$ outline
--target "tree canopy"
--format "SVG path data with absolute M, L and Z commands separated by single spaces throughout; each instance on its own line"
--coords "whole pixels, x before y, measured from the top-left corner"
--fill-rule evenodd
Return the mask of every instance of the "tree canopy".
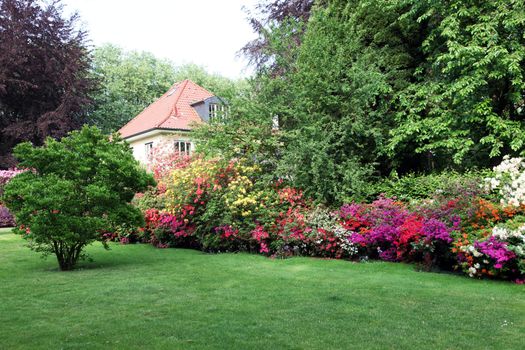
M 98 89 L 93 94 L 94 105 L 88 116 L 88 122 L 99 127 L 106 132 L 116 131 L 156 99 L 166 92 L 176 79 L 173 65 L 170 61 L 158 59 L 150 53 L 133 51 L 127 52 L 114 45 L 106 44 L 96 48 L 93 52 L 92 72 L 99 83 Z
M 225 98 L 235 95 L 242 86 L 242 82 L 237 82 L 215 74 L 208 73 L 204 68 L 194 64 L 189 64 L 177 66 L 169 60 L 158 58 L 148 52 L 126 51 L 119 47 L 111 44 L 106 44 L 96 48 L 93 53 L 92 75 L 99 82 L 99 86 L 92 95 L 94 104 L 88 115 L 89 124 L 96 125 L 105 132 L 113 132 L 120 128 L 163 94 L 176 82 L 189 79 L 218 95 Z
M 268 150 L 255 158 L 273 159 L 274 175 L 289 180 L 318 200 L 331 203 L 366 197 L 368 185 L 393 173 L 428 172 L 450 169 L 462 170 L 492 166 L 505 154 L 515 155 L 525 153 L 525 125 L 525 4 L 521 1 L 468 1 L 399 0 L 393 1 L 344 0 L 283 2 L 276 0 L 259 2 L 262 16 L 251 20 L 260 37 L 243 49 L 257 66 L 257 73 L 252 82 L 253 98 L 244 104 L 252 106 L 249 116 L 240 116 L 225 123 L 238 128 L 236 134 L 227 125 L 215 127 L 217 133 L 224 129 L 223 149 L 231 153 L 227 140 L 244 135 L 259 135 L 249 138 L 252 146 L 243 149 Z M 269 132 L 273 117 L 279 118 L 279 132 Z M 220 145 L 220 134 L 210 134 L 209 139 Z M 278 145 L 278 149 L 258 147 L 265 144 Z
M 84 31 L 76 29 L 78 17 L 74 15 L 67 18 L 62 13 L 62 7 L 59 1 L 50 2 L 48 6 L 43 6 L 39 0 L 2 0 L 0 4 L 0 168 L 8 167 L 14 164 L 11 152 L 13 146 L 22 141 L 29 141 L 40 145 L 47 136 L 62 137 L 69 131 L 83 124 L 83 113 L 90 100 L 88 95 L 94 83 L 87 75 L 90 66 Z
M 22 143 L 15 147 L 14 154 L 20 162 L 20 166 L 29 170 L 16 176 L 5 186 L 3 200 L 7 206 L 14 214 L 18 225 L 17 231 L 28 240 L 31 248 L 46 255 L 55 254 L 62 270 L 71 270 L 83 255 L 83 249 L 94 241 L 104 241 L 104 232 L 113 232 L 119 226 L 139 226 L 143 221 L 141 211 L 130 204 L 136 192 L 145 191 L 148 185 L 154 185 L 153 177 L 145 171 L 134 158 L 128 145 L 115 134 L 111 139 L 96 128 L 84 126 L 80 131 L 74 131 L 59 141 L 49 137 L 43 147 L 35 147 L 28 142 Z

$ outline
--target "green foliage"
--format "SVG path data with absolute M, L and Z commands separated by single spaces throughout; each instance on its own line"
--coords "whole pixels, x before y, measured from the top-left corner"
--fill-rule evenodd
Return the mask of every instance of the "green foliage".
M 102 240 L 102 232 L 114 229 L 120 224 L 139 225 L 143 222 L 140 211 L 130 204 L 135 193 L 146 189 L 148 185 L 154 185 L 152 177 L 144 171 L 134 159 L 128 145 L 116 135 L 110 139 L 97 128 L 86 126 L 79 131 L 74 131 L 60 141 L 48 138 L 43 147 L 35 147 L 28 143 L 19 144 L 15 149 L 15 155 L 20 162 L 20 166 L 29 170 L 17 176 L 6 185 L 3 200 L 15 216 L 19 226 L 18 233 L 28 240 L 31 248 L 46 255 L 55 254 L 62 270 L 70 270 L 82 256 L 84 247 L 96 240 Z
M 394 114 L 397 126 L 392 132 L 389 148 L 392 155 L 412 150 L 418 153 L 434 152 L 446 163 L 452 157 L 455 163 L 486 165 L 489 158 L 524 152 L 525 108 L 523 97 L 525 90 L 525 36 L 524 2 L 519 0 L 477 1 L 397 1 L 395 6 L 404 10 L 397 22 L 404 26 L 415 28 L 421 37 L 413 49 L 417 49 L 410 84 L 397 92 L 398 113 Z
M 107 133 L 116 131 L 162 95 L 176 82 L 189 79 L 218 95 L 227 99 L 239 93 L 243 88 L 243 80 L 234 81 L 216 74 L 210 74 L 203 68 L 194 64 L 189 64 L 177 67 L 170 60 L 160 59 L 148 52 L 126 51 L 114 45 L 106 44 L 95 49 L 93 53 L 92 73 L 100 84 L 99 89 L 93 94 L 94 106 L 88 117 L 89 123 L 97 126 Z
M 117 130 L 143 110 L 147 106 L 164 93 L 176 82 L 176 78 L 172 63 L 166 60 L 161 60 L 146 52 L 126 52 L 114 45 L 107 44 L 95 49 L 93 53 L 93 75 L 100 81 L 100 87 L 93 95 L 94 107 L 88 117 L 89 123 L 97 126 L 105 132 L 112 132 Z
M 483 188 L 485 178 L 489 175 L 490 171 L 472 171 L 465 173 L 459 173 L 455 171 L 445 171 L 440 173 L 424 174 L 418 174 L 412 173 L 399 177 L 395 173 L 389 177 L 382 180 L 375 184 L 370 186 L 371 191 L 368 198 L 372 200 L 383 194 L 387 197 L 394 197 L 403 201 L 410 201 L 431 198 L 438 195 L 448 198 L 454 198 L 463 195 L 467 195 L 473 197 L 485 192 Z
M 307 195 L 321 201 L 331 203 L 342 202 L 351 198 L 358 199 L 365 195 L 367 183 L 374 175 L 382 156 L 389 123 L 384 117 L 389 109 L 388 101 L 381 98 L 391 92 L 396 76 L 392 77 L 397 67 L 381 60 L 381 52 L 367 50 L 360 36 L 363 31 L 382 33 L 389 17 L 365 17 L 368 8 L 356 7 L 354 3 L 348 4 L 335 2 L 327 8 L 318 7 L 310 18 L 306 32 L 291 68 L 286 69 L 288 74 L 280 78 L 261 77 L 260 99 L 270 105 L 267 109 L 278 115 L 284 139 L 284 145 L 278 165 L 279 176 L 292 179 L 294 185 L 304 189 Z M 287 37 L 281 33 L 281 26 L 276 38 Z
M 267 125 L 272 116 L 278 115 L 280 128 L 278 137 L 272 137 L 276 149 L 263 149 L 261 158 L 270 159 L 275 165 L 272 175 L 288 179 L 318 201 L 332 203 L 365 198 L 374 188 L 370 184 L 379 181 L 393 171 L 403 174 L 414 172 L 423 173 L 453 169 L 461 172 L 474 168 L 486 168 L 496 164 L 502 155 L 522 153 L 525 149 L 525 102 L 525 36 L 524 5 L 522 1 L 460 1 L 442 2 L 430 0 L 354 1 L 332 0 L 317 2 L 305 22 L 301 17 L 280 18 L 277 25 L 268 24 L 264 33 L 268 64 L 260 66 L 253 84 L 256 95 L 257 110 L 249 110 L 254 124 Z M 255 132 L 249 143 L 253 145 L 268 143 L 267 133 Z M 438 177 L 407 196 L 419 196 L 436 186 L 432 184 Z M 254 129 L 237 123 L 238 135 Z M 223 137 L 224 141 L 235 139 L 232 131 L 231 137 Z

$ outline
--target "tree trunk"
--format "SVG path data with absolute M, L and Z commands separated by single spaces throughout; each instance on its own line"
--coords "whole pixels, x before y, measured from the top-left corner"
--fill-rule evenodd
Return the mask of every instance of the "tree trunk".
M 75 244 L 71 246 L 64 246 L 62 242 L 53 242 L 53 248 L 61 271 L 69 271 L 73 270 L 80 257 L 80 254 L 84 246 L 83 244 L 79 243 Z

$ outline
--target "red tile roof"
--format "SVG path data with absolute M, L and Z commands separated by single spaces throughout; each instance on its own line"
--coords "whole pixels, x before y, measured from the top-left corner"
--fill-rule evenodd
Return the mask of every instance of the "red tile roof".
M 206 99 L 215 95 L 189 80 L 184 81 L 176 83 L 161 97 L 146 108 L 138 115 L 120 129 L 119 132 L 123 138 L 127 138 L 145 131 L 157 128 L 191 130 L 191 124 L 204 122 L 191 105 L 195 103 Z

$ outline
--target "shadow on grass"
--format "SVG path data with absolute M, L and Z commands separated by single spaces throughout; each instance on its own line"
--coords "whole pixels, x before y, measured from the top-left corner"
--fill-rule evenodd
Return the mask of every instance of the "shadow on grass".
M 96 259 L 92 261 L 86 261 L 86 260 L 78 262 L 74 269 L 70 270 L 63 271 L 59 269 L 59 265 L 54 256 L 52 258 L 51 256 L 46 259 L 51 266 L 46 266 L 42 268 L 42 271 L 49 272 L 65 273 L 70 274 L 78 273 L 84 271 L 93 271 L 97 270 L 109 272 L 113 270 L 123 270 L 123 266 L 127 269 L 141 265 L 137 262 L 132 261 L 123 259 L 114 259 L 102 260 Z

